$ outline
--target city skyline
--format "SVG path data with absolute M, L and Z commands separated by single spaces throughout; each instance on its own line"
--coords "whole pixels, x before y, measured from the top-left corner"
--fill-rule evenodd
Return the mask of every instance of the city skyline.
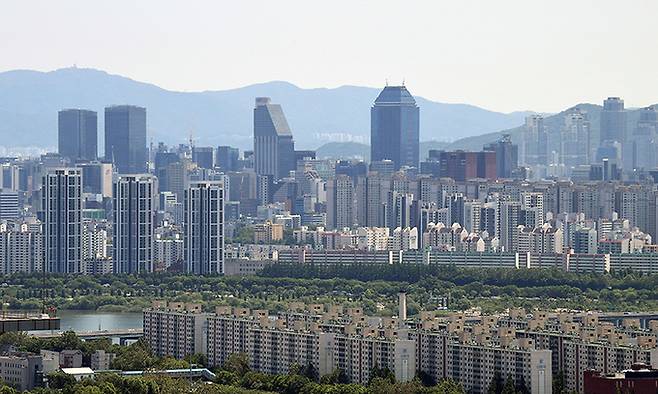
M 148 0 L 111 2 L 27 0 L 0 5 L 0 37 L 5 37 L 0 65 L 0 290 L 3 304 L 0 331 L 0 393 L 108 393 L 175 392 L 294 393 L 591 394 L 614 393 L 655 394 L 658 387 L 658 95 L 658 53 L 651 50 L 658 4 L 655 0 L 507 1 L 444 2 L 377 0 L 317 2 L 298 0 L 255 2 Z
M 193 9 L 171 2 L 146 2 L 109 5 L 76 1 L 59 4 L 37 1 L 4 4 L 0 22 L 0 33 L 7 37 L 21 31 L 16 39 L 6 43 L 0 70 L 26 69 L 51 70 L 75 64 L 107 70 L 161 85 L 167 89 L 189 91 L 235 88 L 260 81 L 286 80 L 303 87 L 333 87 L 341 85 L 381 86 L 387 78 L 392 84 L 404 81 L 418 95 L 439 101 L 468 103 L 499 111 L 533 110 L 539 112 L 554 112 L 577 101 L 599 102 L 602 97 L 613 96 L 628 97 L 627 107 L 637 107 L 655 101 L 656 81 L 645 79 L 656 67 L 658 56 L 644 50 L 644 39 L 657 33 L 650 19 L 658 12 L 658 3 L 647 1 L 632 2 L 621 7 L 614 1 L 584 2 L 535 2 L 420 4 L 412 7 L 400 2 L 364 2 L 358 5 L 315 8 L 300 2 L 289 1 L 259 6 L 252 4 L 203 3 Z M 406 48 L 405 56 L 381 58 L 391 45 Z M 262 67 L 264 59 L 277 55 L 282 61 Z M 123 29 L 112 29 L 112 21 L 121 17 Z M 392 30 L 386 28 L 394 17 L 401 28 Z M 38 58 L 25 49 L 41 47 Z M 247 26 L 241 22 L 247 15 L 255 22 Z M 641 54 L 641 61 L 630 64 L 627 60 Z M 239 61 L 226 62 L 219 52 Z M 371 41 L 371 32 L 378 32 L 379 40 Z M 271 38 L 267 43 L 256 39 L 265 35 Z M 341 21 L 340 32 L 333 29 L 337 20 Z M 35 5 L 45 12 L 32 14 Z M 82 13 L 90 17 L 81 19 L 72 17 Z M 27 12 L 32 15 L 26 25 Z M 80 31 L 87 32 L 80 40 Z

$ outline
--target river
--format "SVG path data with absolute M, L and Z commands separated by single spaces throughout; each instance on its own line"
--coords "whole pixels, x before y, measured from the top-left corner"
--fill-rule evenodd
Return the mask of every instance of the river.
M 57 314 L 60 319 L 60 324 L 61 330 L 88 331 L 121 329 L 137 329 L 142 328 L 142 313 L 97 312 L 93 311 L 60 310 Z

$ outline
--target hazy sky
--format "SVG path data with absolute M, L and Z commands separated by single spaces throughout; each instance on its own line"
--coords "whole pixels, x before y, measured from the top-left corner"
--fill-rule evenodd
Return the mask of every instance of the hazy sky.
M 97 68 L 175 90 L 207 90 L 224 89 L 273 80 L 285 80 L 306 88 L 348 85 L 383 86 L 385 82 L 398 83 L 404 78 L 413 94 L 444 102 L 464 102 L 500 111 L 531 110 L 553 112 L 579 102 L 600 102 L 609 95 L 622 96 L 629 107 L 658 103 L 658 0 L 584 0 L 518 1 L 496 0 L 469 1 L 299 0 L 253 1 L 75 0 L 14 0 L 0 2 L 0 71 L 15 69 L 51 70 L 74 65 Z

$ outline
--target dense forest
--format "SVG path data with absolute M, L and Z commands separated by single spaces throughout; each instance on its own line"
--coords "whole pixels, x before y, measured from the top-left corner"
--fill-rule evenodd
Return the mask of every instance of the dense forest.
M 245 306 L 280 311 L 285 310 L 289 301 L 297 301 L 362 305 L 367 313 L 383 315 L 396 314 L 396 293 L 404 289 L 409 297 L 409 313 L 412 315 L 421 309 L 438 309 L 461 310 L 479 306 L 485 312 L 499 311 L 510 307 L 583 309 L 609 311 L 635 311 L 658 310 L 658 275 L 643 275 L 631 272 L 619 272 L 612 274 L 575 274 L 557 270 L 539 269 L 526 270 L 457 268 L 448 266 L 404 265 L 388 265 L 320 267 L 276 264 L 267 268 L 259 276 L 239 277 L 209 276 L 205 277 L 168 273 L 157 273 L 138 275 L 66 276 L 62 275 L 17 274 L 0 279 L 0 296 L 5 306 L 11 309 L 38 310 L 45 304 L 61 309 L 116 311 L 140 311 L 155 299 L 202 303 L 208 311 L 219 305 Z

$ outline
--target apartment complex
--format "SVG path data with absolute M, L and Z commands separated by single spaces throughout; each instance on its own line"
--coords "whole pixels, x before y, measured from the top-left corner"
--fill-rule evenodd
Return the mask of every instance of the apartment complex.
M 222 366 L 232 353 L 245 353 L 253 370 L 271 374 L 287 373 L 292 365 L 312 366 L 321 377 L 340 368 L 352 383 L 368 383 L 374 368 L 389 368 L 399 381 L 410 381 L 419 372 L 434 380 L 452 379 L 460 383 L 467 392 L 479 393 L 486 392 L 493 379 L 513 379 L 517 386 L 524 386 L 532 393 L 551 393 L 553 377 L 562 375 L 567 390 L 584 393 L 586 371 L 597 371 L 608 374 L 626 370 L 639 363 L 656 367 L 658 363 L 658 349 L 656 345 L 658 319 L 652 314 L 634 316 L 609 314 L 553 313 L 512 309 L 507 313 L 496 315 L 467 315 L 460 313 L 438 318 L 434 312 L 422 311 L 419 316 L 406 319 L 406 296 L 400 295 L 400 318 L 366 316 L 361 308 L 347 308 L 317 304 L 292 303 L 286 312 L 271 314 L 266 310 L 253 310 L 220 306 L 212 313 L 201 313 L 197 305 L 159 302 L 144 312 L 144 334 L 157 355 L 179 357 L 198 352 L 206 353 L 210 366 Z
M 183 358 L 187 355 L 206 352 L 204 327 L 206 323 L 207 315 L 202 313 L 200 304 L 187 304 L 174 302 L 166 303 L 154 302 L 154 308 L 144 311 L 143 324 L 144 335 L 153 351 L 160 356 L 169 356 L 177 358 Z

